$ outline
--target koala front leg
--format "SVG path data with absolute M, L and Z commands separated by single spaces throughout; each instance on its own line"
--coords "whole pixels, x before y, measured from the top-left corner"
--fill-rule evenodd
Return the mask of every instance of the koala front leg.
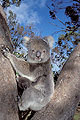
M 21 74 L 21 76 L 26 78 L 29 79 L 29 73 L 30 75 L 29 70 L 29 66 L 28 62 L 23 59 L 19 58 L 18 59 L 15 55 L 11 54 L 7 48 L 6 48 L 2 50 L 3 55 L 7 58 L 8 58 L 12 65 L 15 71 L 19 73 L 20 76 Z
M 36 68 L 33 72 L 30 72 L 30 64 L 26 61 L 24 59 L 18 58 L 14 55 L 9 52 L 8 50 L 4 49 L 2 52 L 6 58 L 7 57 L 9 59 L 12 65 L 15 70 L 15 71 L 19 73 L 20 76 L 21 74 L 21 76 L 26 78 L 33 82 L 35 82 L 37 77 L 38 77 L 43 74 L 42 68 L 40 67 Z M 39 72 L 38 73 L 38 71 L 39 71 Z

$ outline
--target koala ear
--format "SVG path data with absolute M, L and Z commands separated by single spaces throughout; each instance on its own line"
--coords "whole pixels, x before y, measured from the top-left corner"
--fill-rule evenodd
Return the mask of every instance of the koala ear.
M 24 37 L 23 38 L 23 43 L 25 46 L 29 43 L 30 39 L 30 38 L 26 36 Z
M 47 42 L 48 43 L 50 48 L 52 49 L 54 41 L 54 38 L 51 36 L 47 36 L 43 38 L 45 42 Z

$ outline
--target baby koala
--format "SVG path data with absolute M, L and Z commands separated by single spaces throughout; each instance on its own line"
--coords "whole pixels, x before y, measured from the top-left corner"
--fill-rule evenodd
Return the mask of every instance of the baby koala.
M 21 111 L 24 111 L 28 109 L 29 107 L 32 110 L 36 111 L 40 110 L 49 103 L 53 95 L 54 91 L 54 84 L 53 73 L 51 68 L 50 51 L 51 47 L 52 49 L 53 44 L 53 40 L 52 36 L 47 36 L 49 37 L 44 37 L 43 39 L 39 37 L 31 38 L 31 39 L 28 37 L 24 37 L 24 43 L 28 50 L 28 52 L 27 61 L 23 60 L 25 59 L 18 58 L 14 55 L 7 51 L 3 50 L 4 54 L 10 61 L 12 65 L 16 72 L 18 72 L 20 76 L 21 76 L 28 79 L 32 84 L 26 89 L 24 91 L 18 104 Z

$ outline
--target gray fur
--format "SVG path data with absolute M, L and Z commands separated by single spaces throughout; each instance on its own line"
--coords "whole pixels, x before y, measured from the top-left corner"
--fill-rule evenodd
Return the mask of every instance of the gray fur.
M 47 38 L 47 36 L 45 42 L 43 39 L 39 38 L 32 39 L 28 39 L 28 42 L 27 39 L 29 37 L 25 37 L 25 46 L 27 46 L 28 50 L 28 57 L 27 61 L 26 61 L 22 59 L 18 58 L 9 52 L 5 51 L 4 52 L 5 56 L 9 59 L 11 63 L 14 68 L 21 76 L 26 78 L 30 80 L 33 83 L 26 89 L 25 89 L 20 100 L 18 104 L 21 111 L 24 111 L 28 109 L 29 108 L 36 111 L 40 110 L 50 102 L 52 95 L 53 97 L 54 89 L 54 84 L 53 75 L 51 67 L 50 56 L 50 48 L 49 43 L 50 37 L 48 37 L 49 39 L 46 43 Z

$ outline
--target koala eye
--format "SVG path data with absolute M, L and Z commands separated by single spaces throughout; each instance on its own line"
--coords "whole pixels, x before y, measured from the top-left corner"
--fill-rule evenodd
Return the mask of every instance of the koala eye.
M 45 51 L 47 50 L 43 50 L 43 53 L 47 52 Z
M 31 51 L 34 52 L 34 50 Z

